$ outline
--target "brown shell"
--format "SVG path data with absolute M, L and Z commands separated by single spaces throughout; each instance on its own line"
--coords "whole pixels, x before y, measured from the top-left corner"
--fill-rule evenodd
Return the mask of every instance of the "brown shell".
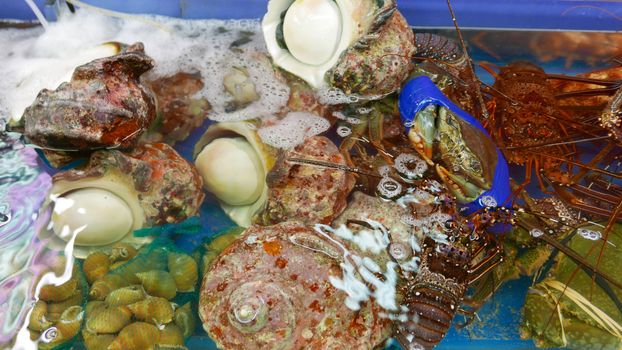
M 175 297 L 177 290 L 177 288 L 174 280 L 170 273 L 160 270 L 152 270 L 147 272 L 137 273 L 136 276 L 141 282 L 144 289 L 150 296 L 161 297 L 167 299 L 171 299 Z
M 146 298 L 146 294 L 142 286 L 138 285 L 131 285 L 133 286 L 124 287 L 111 292 L 106 298 L 105 301 L 109 306 L 127 305 L 135 303 L 145 299 Z
M 415 50 L 414 37 L 413 32 L 406 20 L 400 12 L 396 10 L 378 29 L 363 37 L 342 54 L 338 63 L 332 70 L 327 73 L 331 85 L 339 88 L 348 94 L 354 94 L 366 96 L 379 96 L 391 93 L 399 89 L 402 83 L 408 76 L 412 68 L 411 58 Z
M 124 327 L 129 324 L 133 313 L 125 306 L 117 306 L 115 307 L 108 307 L 99 311 L 93 315 L 88 317 L 86 321 L 86 330 L 93 333 L 102 333 L 109 334 L 118 332 Z
M 160 337 L 158 345 L 167 345 L 176 346 L 174 345 L 183 346 L 184 344 L 184 337 L 181 329 L 176 325 L 171 323 L 167 325 L 162 329 L 160 333 Z
M 111 262 L 118 263 L 127 261 L 133 258 L 138 252 L 136 248 L 130 244 L 121 242 L 113 245 L 111 250 L 110 257 Z
M 324 136 L 316 136 L 307 139 L 300 145 L 282 155 L 279 164 L 268 174 L 269 196 L 266 209 L 261 215 L 261 222 L 267 225 L 289 220 L 296 220 L 310 224 L 323 223 L 328 224 L 343 211 L 347 204 L 347 198 L 355 183 L 353 176 L 349 173 L 337 169 L 297 164 L 286 161 L 290 158 L 299 158 L 322 161 L 340 165 L 346 165 L 345 160 L 334 143 Z
M 77 279 L 73 277 L 66 282 L 58 286 L 52 285 L 47 285 L 43 286 L 40 290 L 39 298 L 44 301 L 53 302 L 58 302 L 63 301 L 67 299 L 73 295 L 77 288 L 78 283 Z
M 48 319 L 55 321 L 57 321 L 65 310 L 73 306 L 81 304 L 82 300 L 82 294 L 80 290 L 76 290 L 69 298 L 60 302 L 52 303 L 48 303 L 47 307 L 47 311 Z
M 40 332 L 45 330 L 52 326 L 52 322 L 46 318 L 47 310 L 47 305 L 43 300 L 38 300 L 34 305 L 29 318 L 28 328 L 31 330 Z
M 102 252 L 93 252 L 86 258 L 83 264 L 83 271 L 86 279 L 89 284 L 93 284 L 94 281 L 100 278 L 105 275 L 109 271 L 111 263 L 110 259 L 108 255 Z
M 139 43 L 129 47 L 126 51 L 114 56 L 98 59 L 76 68 L 70 81 L 62 84 L 55 90 L 42 90 L 31 106 L 26 109 L 23 116 L 25 123 L 25 134 L 31 142 L 45 148 L 78 150 L 84 153 L 97 148 L 117 147 L 126 148 L 134 146 L 142 133 L 146 130 L 155 118 L 155 101 L 152 93 L 140 83 L 140 76 L 153 67 L 153 60 L 144 54 L 143 45 Z
M 172 252 L 168 254 L 168 269 L 175 281 L 177 288 L 180 292 L 189 292 L 194 291 L 198 278 L 198 267 L 196 261 L 189 255 L 181 253 L 174 253 Z
M 172 304 L 166 299 L 158 297 L 150 297 L 146 299 L 127 306 L 129 307 L 136 319 L 158 325 L 161 325 L 169 323 L 173 320 L 174 314 L 174 310 Z
M 140 204 L 146 216 L 145 227 L 182 221 L 188 217 L 196 215 L 204 197 L 202 189 L 202 179 L 195 168 L 183 158 L 170 146 L 160 143 L 153 144 L 143 144 L 126 153 L 116 150 L 106 150 L 94 152 L 91 157 L 86 167 L 73 169 L 56 174 L 53 178 L 54 182 L 66 181 L 71 182 L 89 178 L 99 178 L 112 174 L 131 184 L 138 193 Z
M 195 314 L 192 309 L 192 304 L 189 302 L 176 309 L 174 315 L 174 322 L 181 330 L 184 338 L 186 338 L 193 334 L 196 327 L 196 318 Z
M 93 284 L 89 292 L 89 299 L 94 300 L 104 300 L 112 291 L 128 285 L 129 284 L 122 276 L 115 274 L 108 274 L 97 280 Z
M 82 321 L 84 317 L 84 311 L 81 306 L 77 305 L 78 306 L 73 306 L 65 310 L 61 315 L 59 322 L 56 323 L 55 326 L 60 334 L 64 340 L 68 340 L 72 338 L 77 335 L 82 325 Z
M 155 326 L 151 324 L 142 322 L 135 322 L 130 324 L 124 328 L 110 345 L 108 350 L 144 350 L 153 348 L 159 341 L 160 335 L 160 330 Z
M 199 314 L 203 322 L 203 326 L 221 349 L 292 349 L 309 348 L 320 349 L 328 347 L 339 348 L 373 348 L 387 338 L 391 329 L 389 322 L 378 315 L 380 309 L 372 302 L 367 303 L 358 311 L 349 310 L 344 303 L 346 294 L 330 285 L 329 277 L 341 275 L 340 263 L 342 251 L 335 245 L 319 236 L 312 230 L 296 222 L 287 222 L 268 227 L 253 226 L 221 254 L 205 275 L 200 294 Z
M 114 340 L 116 336 L 112 334 L 97 334 L 93 333 L 83 330 L 82 335 L 84 342 L 84 344 L 87 350 L 107 350 L 109 346 Z

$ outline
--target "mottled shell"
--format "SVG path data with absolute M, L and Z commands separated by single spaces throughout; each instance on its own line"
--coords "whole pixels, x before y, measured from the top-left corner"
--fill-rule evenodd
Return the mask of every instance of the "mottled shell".
M 195 314 L 192 309 L 191 303 L 189 302 L 176 309 L 174 315 L 174 322 L 181 330 L 184 338 L 186 338 L 193 334 L 196 327 L 196 318 Z
M 77 288 L 78 282 L 76 278 L 71 278 L 66 282 L 62 284 L 57 286 L 53 285 L 47 285 L 43 286 L 40 290 L 39 298 L 44 301 L 53 302 L 58 302 L 63 301 L 67 299 L 73 295 Z
M 342 348 L 374 348 L 388 337 L 391 329 L 389 321 L 379 316 L 379 308 L 372 302 L 367 303 L 358 311 L 354 312 L 344 305 L 346 294 L 330 285 L 329 277 L 342 274 L 339 266 L 343 254 L 339 247 L 319 236 L 312 230 L 297 222 L 287 222 L 269 227 L 253 226 L 221 254 L 204 277 L 200 295 L 199 313 L 204 327 L 219 348 L 232 349 L 278 349 L 323 348 L 337 344 Z
M 150 349 L 159 342 L 160 332 L 157 327 L 151 324 L 142 322 L 137 322 L 130 324 L 124 328 L 110 345 L 108 350 L 141 350 Z
M 136 276 L 141 282 L 144 289 L 149 295 L 154 296 L 161 297 L 169 300 L 175 297 L 177 290 L 176 284 L 171 274 L 165 271 L 157 270 L 152 270 L 147 272 L 137 273 Z
M 128 285 L 129 284 L 122 276 L 114 274 L 108 274 L 97 280 L 93 284 L 89 292 L 89 298 L 92 300 L 104 300 L 112 291 Z
M 105 301 L 109 306 L 127 305 L 135 303 L 145 299 L 146 294 L 142 286 L 138 285 L 134 285 L 132 286 L 124 287 L 111 292 L 106 298 Z
M 172 304 L 166 299 L 158 297 L 150 297 L 146 299 L 127 306 L 134 315 L 135 318 L 139 320 L 152 323 L 157 325 L 161 325 L 169 323 L 173 320 L 174 314 L 174 310 Z
M 43 300 L 38 300 L 34 305 L 32 311 L 30 315 L 28 326 L 29 329 L 35 331 L 42 331 L 52 326 L 52 322 L 46 318 L 47 310 L 47 305 Z
M 93 252 L 86 258 L 83 264 L 83 271 L 86 279 L 89 284 L 93 284 L 94 281 L 100 278 L 105 275 L 109 271 L 111 263 L 110 259 L 108 255 L 102 252 Z
M 184 346 L 184 337 L 181 329 L 176 325 L 171 323 L 167 325 L 161 330 L 160 335 L 160 339 L 158 345 L 175 345 Z
M 196 144 L 193 153 L 193 158 L 196 159 L 199 154 L 208 144 L 217 139 L 227 137 L 244 137 L 250 144 L 257 153 L 263 167 L 263 171 L 266 175 L 275 164 L 277 154 L 275 149 L 263 143 L 256 130 L 256 124 L 245 121 L 243 122 L 222 122 L 210 126 Z M 220 203 L 223 210 L 237 225 L 244 227 L 250 226 L 255 215 L 263 209 L 265 205 L 267 197 L 267 187 L 264 185 L 264 190 L 260 196 L 254 203 L 247 205 L 230 205 L 221 201 Z
M 181 253 L 168 253 L 168 269 L 175 281 L 178 291 L 183 292 L 189 292 L 194 291 L 198 278 L 198 269 L 196 261 L 189 255 Z
M 114 340 L 116 336 L 112 334 L 97 334 L 93 333 L 83 330 L 82 335 L 84 342 L 84 344 L 87 350 L 107 350 L 109 346 Z
M 72 338 L 77 335 L 81 327 L 84 314 L 84 309 L 80 306 L 72 306 L 64 311 L 61 315 L 59 322 L 56 323 L 55 326 L 63 339 L 67 340 Z
M 298 158 L 321 161 L 339 165 L 347 165 L 338 148 L 332 141 L 323 136 L 315 136 L 305 140 L 305 142 L 279 158 L 283 161 L 268 175 L 269 194 L 266 208 L 261 215 L 261 223 L 267 225 L 289 220 L 297 220 L 308 224 L 329 223 L 343 211 L 347 204 L 347 198 L 355 183 L 353 176 L 349 173 L 336 169 L 290 163 L 284 160 L 291 158 Z
M 129 324 L 133 313 L 125 306 L 118 306 L 116 307 L 109 307 L 100 311 L 89 317 L 86 321 L 86 330 L 87 330 L 93 333 L 105 333 L 107 334 L 119 332 L 124 327 Z

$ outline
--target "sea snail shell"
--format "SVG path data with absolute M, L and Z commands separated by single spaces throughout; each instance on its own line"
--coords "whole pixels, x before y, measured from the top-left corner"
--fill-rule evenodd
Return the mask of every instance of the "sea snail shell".
M 245 227 L 250 226 L 253 216 L 258 212 L 262 210 L 266 202 L 268 189 L 265 176 L 275 163 L 275 150 L 262 143 L 255 130 L 254 124 L 250 122 L 225 122 L 211 125 L 196 145 L 194 152 L 195 164 L 204 182 L 205 189 L 215 195 L 219 200 L 223 209 L 231 219 L 239 225 Z

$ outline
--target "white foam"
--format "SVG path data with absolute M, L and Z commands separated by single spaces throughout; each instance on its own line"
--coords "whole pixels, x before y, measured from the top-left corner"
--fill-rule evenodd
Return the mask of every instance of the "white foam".
M 305 112 L 289 112 L 283 119 L 275 121 L 273 124 L 259 128 L 258 133 L 264 143 L 277 148 L 286 149 L 290 149 L 304 142 L 305 139 L 319 134 L 329 129 L 330 125 L 329 121 L 317 115 Z

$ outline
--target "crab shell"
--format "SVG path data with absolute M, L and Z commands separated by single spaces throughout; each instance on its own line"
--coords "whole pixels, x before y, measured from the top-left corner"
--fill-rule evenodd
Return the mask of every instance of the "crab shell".
M 298 76 L 315 88 L 336 87 L 349 94 L 355 94 L 367 97 L 381 96 L 396 91 L 411 69 L 411 57 L 415 50 L 413 33 L 403 16 L 397 11 L 395 2 L 391 0 L 374 1 L 370 0 L 271 0 L 268 5 L 268 10 L 262 21 L 262 26 L 267 47 L 276 65 Z
M 193 158 L 200 174 L 203 178 L 208 191 L 213 191 L 218 199 L 223 210 L 234 222 L 243 227 L 249 227 L 255 215 L 264 209 L 268 196 L 268 187 L 265 180 L 265 176 L 272 168 L 276 161 L 276 150 L 263 143 L 256 131 L 256 125 L 252 122 L 224 122 L 210 126 L 195 146 Z M 248 162 L 255 162 L 252 170 L 241 174 L 234 161 L 227 162 L 227 158 L 217 159 L 223 157 L 243 157 Z M 214 141 L 234 140 L 231 144 L 226 145 L 208 156 L 202 152 Z M 217 173 L 213 173 L 213 168 L 222 163 L 230 163 L 230 167 L 224 167 Z M 255 182 L 254 189 L 246 187 L 251 180 Z M 233 178 L 232 182 L 222 180 L 228 177 Z M 241 186 L 235 186 L 236 181 L 243 184 Z M 240 193 L 250 191 L 252 194 Z M 213 184 L 211 190 L 209 184 Z
M 88 224 L 85 230 L 77 235 L 74 254 L 78 257 L 85 257 L 89 250 L 121 240 L 133 243 L 144 243 L 149 240 L 134 238 L 131 232 L 137 229 L 181 221 L 186 218 L 197 214 L 204 196 L 201 190 L 202 181 L 196 169 L 166 144 L 157 143 L 140 145 L 127 154 L 117 150 L 107 150 L 94 152 L 85 168 L 73 169 L 54 175 L 51 196 L 56 202 L 52 219 L 55 233 L 65 240 L 71 238 L 63 230 L 64 225 L 75 231 L 83 224 Z
M 70 150 L 85 153 L 94 149 L 115 147 L 128 148 L 135 145 L 140 136 L 149 126 L 155 118 L 155 102 L 153 93 L 140 83 L 140 76 L 154 66 L 153 60 L 145 54 L 141 42 L 128 47 L 121 53 L 114 56 L 98 59 L 76 68 L 69 82 L 61 84 L 56 90 L 45 89 L 40 92 L 31 106 L 26 109 L 23 115 L 25 136 L 36 145 L 49 150 Z
M 317 349 L 374 348 L 389 336 L 391 326 L 389 320 L 379 316 L 379 307 L 373 302 L 366 303 L 359 311 L 350 310 L 344 303 L 347 294 L 335 288 L 329 281 L 330 277 L 341 273 L 342 251 L 337 245 L 319 236 L 312 230 L 297 222 L 288 222 L 268 227 L 252 226 L 220 255 L 205 275 L 200 293 L 199 312 L 204 328 L 221 349 Z

